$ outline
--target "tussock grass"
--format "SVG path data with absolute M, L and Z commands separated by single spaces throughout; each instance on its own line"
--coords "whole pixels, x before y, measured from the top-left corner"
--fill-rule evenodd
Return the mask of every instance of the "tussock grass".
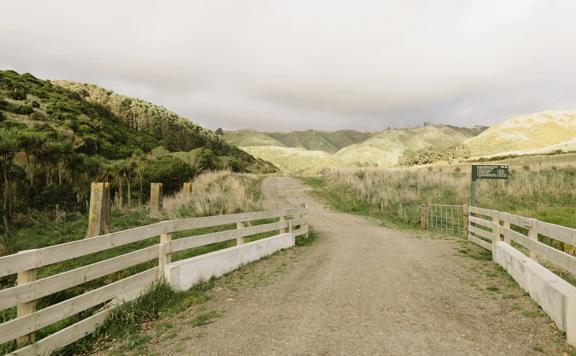
M 230 171 L 215 171 L 202 174 L 196 177 L 192 183 L 192 191 L 190 194 L 185 192 L 179 192 L 173 196 L 165 198 L 164 203 L 164 208 L 166 216 L 170 218 L 183 217 L 218 215 L 257 210 L 261 208 L 261 194 L 259 189 L 261 178 L 255 175 L 233 173 Z
M 448 204 L 463 204 L 469 202 L 470 188 L 470 164 L 460 164 L 458 165 L 440 165 L 423 167 L 398 169 L 342 169 L 325 171 L 323 180 L 315 182 L 308 179 L 308 183 L 325 186 L 328 191 L 336 192 L 342 205 L 346 204 L 351 209 L 367 209 L 390 220 L 411 224 L 417 224 L 419 220 L 419 205 L 425 203 Z M 542 159 L 533 159 L 511 160 L 511 175 L 509 181 L 480 181 L 478 185 L 478 206 L 517 214 L 567 226 L 576 227 L 576 156 L 566 156 L 555 159 L 549 156 Z

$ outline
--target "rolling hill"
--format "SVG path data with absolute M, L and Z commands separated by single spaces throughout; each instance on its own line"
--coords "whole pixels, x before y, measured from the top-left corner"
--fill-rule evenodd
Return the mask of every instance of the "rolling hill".
M 2 199 L 0 214 L 4 219 L 0 232 L 8 230 L 8 220 L 13 216 L 25 216 L 28 211 L 85 211 L 91 181 L 107 181 L 111 183 L 114 199 L 120 202 L 146 199 L 150 182 L 162 182 L 167 195 L 178 189 L 182 183 L 202 171 L 227 168 L 241 172 L 274 172 L 278 170 L 272 164 L 255 158 L 217 135 L 161 107 L 141 100 L 120 95 L 93 85 L 68 82 L 55 82 L 39 79 L 30 74 L 22 74 L 12 71 L 0 71 L 0 172 L 3 178 L 0 182 L 0 192 Z
M 417 128 L 401 129 L 391 129 L 375 133 L 365 133 L 350 130 L 346 131 L 326 132 L 309 130 L 290 133 L 264 133 L 246 130 L 226 133 L 225 137 L 256 157 L 272 162 L 284 172 L 292 174 L 312 174 L 320 172 L 323 168 L 336 167 L 342 168 L 355 167 L 390 167 L 398 164 L 401 156 L 409 150 L 416 150 L 428 147 L 444 147 L 459 144 L 483 131 L 483 127 L 473 128 L 460 128 L 451 126 L 431 125 Z M 322 138 L 315 142 L 315 138 Z
M 466 140 L 464 144 L 470 148 L 473 157 L 482 157 L 547 153 L 559 150 L 570 151 L 576 150 L 576 111 L 545 111 L 532 114 L 515 116 L 491 127 L 479 135 Z
M 225 131 L 225 139 L 234 144 L 241 147 L 260 146 L 270 146 L 299 148 L 314 151 L 323 151 L 329 153 L 334 153 L 343 148 L 350 145 L 362 142 L 371 137 L 373 133 L 350 130 L 327 131 L 311 130 L 284 132 L 275 132 L 267 133 L 251 130 Z
M 90 103 L 104 108 L 120 119 L 123 125 L 153 137 L 158 141 L 157 145 L 166 147 L 170 151 L 189 151 L 201 149 L 211 151 L 218 162 L 218 169 L 229 167 L 236 171 L 261 172 L 274 172 L 274 167 L 267 162 L 256 159 L 225 140 L 211 131 L 196 124 L 160 106 L 138 99 L 115 93 L 109 90 L 90 84 L 59 80 L 51 82 L 55 85 L 78 94 L 84 100 Z

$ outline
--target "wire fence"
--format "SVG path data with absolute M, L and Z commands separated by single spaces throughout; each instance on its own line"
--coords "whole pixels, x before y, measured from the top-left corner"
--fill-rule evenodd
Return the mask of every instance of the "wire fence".
M 424 215 L 426 219 L 425 228 L 430 229 L 439 230 L 443 232 L 452 233 L 459 235 L 463 235 L 465 230 L 464 207 L 463 205 L 451 205 L 427 204 L 421 208 L 425 209 Z

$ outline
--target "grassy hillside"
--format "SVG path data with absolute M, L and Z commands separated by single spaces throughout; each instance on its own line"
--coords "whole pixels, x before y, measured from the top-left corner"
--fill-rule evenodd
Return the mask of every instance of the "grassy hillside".
M 352 138 L 359 140 L 365 137 L 369 137 L 357 143 L 349 144 L 336 151 L 325 149 L 310 150 L 300 147 L 294 148 L 286 144 L 295 145 L 295 141 L 281 143 L 285 146 L 275 145 L 247 145 L 251 142 L 245 139 L 242 148 L 256 157 L 272 162 L 284 172 L 292 174 L 312 174 L 317 173 L 326 168 L 335 167 L 345 168 L 356 167 L 390 167 L 399 164 L 400 159 L 405 152 L 418 150 L 430 147 L 447 147 L 459 144 L 482 130 L 478 128 L 474 129 L 457 128 L 448 126 L 425 126 L 425 127 L 405 129 L 391 129 L 376 133 L 357 135 L 353 132 L 341 131 L 333 133 L 332 138 L 344 136 L 349 139 L 337 141 L 341 144 L 352 142 Z M 325 141 L 320 141 L 316 146 L 323 146 Z M 299 137 L 300 134 L 293 134 L 292 138 Z M 305 137 L 310 138 L 315 137 L 311 134 Z M 280 136 L 273 136 L 280 141 Z
M 240 147 L 261 146 L 274 146 L 281 147 L 300 148 L 313 151 L 323 151 L 329 153 L 334 153 L 343 148 L 350 145 L 362 142 L 371 137 L 372 133 L 363 132 L 352 130 L 325 131 L 311 130 L 287 132 L 273 132 L 269 133 L 259 132 L 252 130 L 240 130 L 238 131 L 230 131 L 225 133 L 226 140 Z
M 229 142 L 240 147 L 261 146 L 269 146 L 286 147 L 283 143 L 266 133 L 253 130 L 239 130 L 235 131 L 226 131 L 224 134 L 224 138 Z
M 337 166 L 337 162 L 332 154 L 321 151 L 313 151 L 300 148 L 281 147 L 269 146 L 255 146 L 242 148 L 254 156 L 274 163 L 283 173 L 295 175 L 306 175 L 318 173 L 323 169 L 328 167 Z
M 275 168 L 266 162 L 255 159 L 211 131 L 200 126 L 160 106 L 135 98 L 128 97 L 100 87 L 95 85 L 68 81 L 51 81 L 56 85 L 79 94 L 85 101 L 105 108 L 121 120 L 125 126 L 147 134 L 157 139 L 159 144 L 165 147 L 170 151 L 189 151 L 201 148 L 205 150 L 210 150 L 213 156 L 222 158 L 216 164 L 218 169 L 227 168 L 226 164 L 235 171 L 262 172 L 273 172 Z
M 470 149 L 473 157 L 496 155 L 538 153 L 551 152 L 557 150 L 563 150 L 567 151 L 576 149 L 576 143 L 573 139 L 576 135 L 576 112 L 568 111 L 546 111 L 533 114 L 515 116 L 499 124 L 493 126 L 479 135 L 469 139 L 464 142 Z
M 446 126 L 425 126 L 425 127 L 406 129 L 393 129 L 380 132 L 369 139 L 360 144 L 347 147 L 337 153 L 336 155 L 339 162 L 343 162 L 345 166 L 352 166 L 354 162 L 361 166 L 372 166 L 389 167 L 397 165 L 403 153 L 409 150 L 417 150 L 432 146 L 438 147 L 455 145 L 462 142 L 470 137 L 463 132 Z
M 268 172 L 276 170 L 271 164 L 256 159 L 209 131 L 191 123 L 162 108 L 136 99 L 128 98 L 94 86 L 68 83 L 74 91 L 28 74 L 21 74 L 11 71 L 0 71 L 0 192 L 2 196 L 0 238 L 5 237 L 11 219 L 15 224 L 38 211 L 48 212 L 55 217 L 65 211 L 85 211 L 91 181 L 107 181 L 112 183 L 114 199 L 120 205 L 136 201 L 142 202 L 147 196 L 150 181 L 163 182 L 167 193 L 175 191 L 181 183 L 206 170 L 229 168 L 235 171 Z M 187 160 L 180 159 L 177 151 L 186 151 L 181 153 Z M 152 154 L 153 150 L 164 154 Z

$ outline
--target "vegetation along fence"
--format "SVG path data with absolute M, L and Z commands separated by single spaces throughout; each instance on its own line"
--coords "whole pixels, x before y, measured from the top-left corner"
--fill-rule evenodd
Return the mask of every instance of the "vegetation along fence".
M 569 343 L 576 344 L 576 289 L 573 285 L 575 281 L 576 267 L 575 247 L 576 243 L 576 229 L 566 227 L 494 210 L 470 207 L 468 240 L 491 251 L 494 261 L 502 265 L 513 278 L 518 282 L 554 321 L 561 330 L 565 332 Z
M 0 323 L 0 346 L 5 351 L 13 350 L 16 355 L 31 355 L 46 354 L 63 347 L 91 333 L 102 323 L 113 308 L 122 302 L 136 298 L 153 283 L 163 278 L 166 270 L 174 264 L 192 260 L 191 256 L 213 251 L 220 245 L 221 251 L 247 248 L 251 245 L 286 237 L 307 234 L 308 228 L 305 221 L 306 207 L 164 221 L 154 224 L 33 250 L 22 251 L 16 254 L 0 257 L 0 280 L 4 280 L 4 288 L 0 290 Z
M 422 204 L 420 210 L 420 221 L 422 229 L 438 230 L 449 233 L 453 233 L 457 235 L 464 235 L 466 231 L 468 210 L 467 205 L 452 205 L 430 204 Z

